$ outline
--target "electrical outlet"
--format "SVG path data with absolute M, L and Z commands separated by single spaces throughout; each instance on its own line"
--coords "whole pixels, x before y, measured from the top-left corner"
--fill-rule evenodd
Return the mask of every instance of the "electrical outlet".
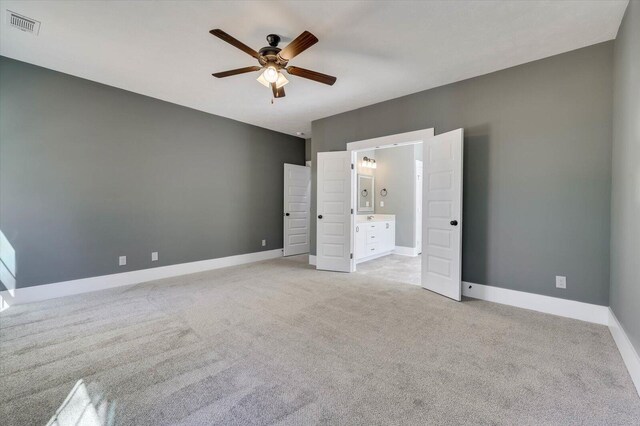
M 384 207 L 384 201 L 380 201 L 380 207 Z
M 266 240 L 263 239 L 262 241 L 262 245 L 263 247 L 266 246 Z
M 557 288 L 566 289 L 566 277 L 564 276 L 556 276 L 556 286 Z
M 151 260 L 154 261 L 158 261 L 158 252 L 152 252 L 151 256 Z
M 123 266 L 126 265 L 127 261 L 126 256 L 119 256 L 119 266 Z

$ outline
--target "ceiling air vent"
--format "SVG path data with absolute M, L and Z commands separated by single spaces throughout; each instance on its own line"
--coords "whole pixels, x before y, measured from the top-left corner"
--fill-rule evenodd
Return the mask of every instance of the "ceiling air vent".
M 26 17 L 11 11 L 7 9 L 7 20 L 9 25 L 22 31 L 38 35 L 40 27 L 40 22 L 31 18 Z

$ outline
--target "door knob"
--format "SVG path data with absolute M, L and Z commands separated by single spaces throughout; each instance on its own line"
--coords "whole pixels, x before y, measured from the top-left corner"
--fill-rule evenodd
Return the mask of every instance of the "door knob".
M 324 217 L 322 215 L 318 215 L 318 219 L 322 219 Z
M 285 213 L 285 216 L 290 216 L 290 213 Z
M 457 220 L 452 220 L 451 222 L 450 220 L 450 225 L 455 226 L 457 226 L 458 222 Z

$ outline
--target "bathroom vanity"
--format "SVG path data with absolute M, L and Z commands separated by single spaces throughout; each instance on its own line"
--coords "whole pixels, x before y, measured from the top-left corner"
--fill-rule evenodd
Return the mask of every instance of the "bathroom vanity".
M 355 231 L 355 258 L 357 264 L 366 261 L 390 254 L 395 248 L 395 215 L 377 214 L 363 214 L 357 215 Z

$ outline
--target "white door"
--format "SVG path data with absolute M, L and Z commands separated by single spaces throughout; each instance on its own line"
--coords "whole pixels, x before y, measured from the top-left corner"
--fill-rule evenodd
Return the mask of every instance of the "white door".
M 318 153 L 317 172 L 317 250 L 316 265 L 317 269 L 346 272 L 353 271 L 351 225 L 352 204 L 351 193 L 353 174 L 351 160 L 351 152 L 342 151 L 334 152 Z
M 310 205 L 311 175 L 309 167 L 289 164 L 284 164 L 284 256 L 288 256 L 301 254 L 309 252 L 310 228 Z
M 422 209 L 423 199 L 422 195 L 423 189 L 423 162 L 420 160 L 416 160 L 416 198 L 415 196 L 416 202 L 416 219 L 415 223 L 416 231 L 415 235 L 416 241 L 416 253 L 421 255 L 422 251 Z
M 459 129 L 424 140 L 423 221 L 422 285 L 424 288 L 441 294 L 456 300 L 461 300 L 461 275 L 462 195 L 463 145 L 463 130 Z

